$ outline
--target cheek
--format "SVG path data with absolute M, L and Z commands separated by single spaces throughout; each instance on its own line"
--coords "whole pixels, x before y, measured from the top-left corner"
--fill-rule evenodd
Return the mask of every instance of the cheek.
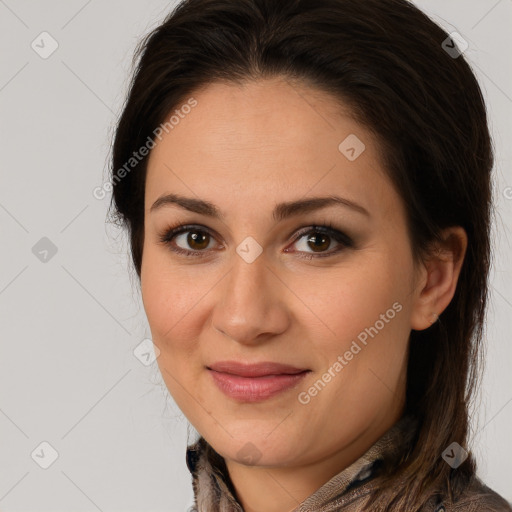
M 195 421 L 200 420 L 193 415 L 197 413 L 191 405 L 189 393 L 193 393 L 198 376 L 198 342 L 199 336 L 196 305 L 205 291 L 197 284 L 201 281 L 191 282 L 184 274 L 173 271 L 165 257 L 150 249 L 145 254 L 141 271 L 141 288 L 144 307 L 151 331 L 152 340 L 160 352 L 157 363 L 167 388 L 182 411 Z
M 148 246 L 144 250 L 144 255 L 141 270 L 141 288 L 144 307 L 153 335 L 161 339 L 171 337 L 182 329 L 182 324 L 187 322 L 188 316 L 193 315 L 194 304 L 199 300 L 204 291 L 200 276 L 195 280 L 188 278 L 186 272 L 176 270 L 176 265 L 171 265 L 163 250 Z
M 298 295 L 306 298 L 305 302 L 316 316 L 316 320 L 330 332 L 332 338 L 349 340 L 368 327 L 372 326 L 389 309 L 388 317 L 399 318 L 400 314 L 396 314 L 397 305 L 393 310 L 393 304 L 397 302 L 405 309 L 404 301 L 407 297 L 408 269 L 402 266 L 399 270 L 396 264 L 383 254 L 373 253 L 357 261 L 354 256 L 354 263 L 334 269 L 323 275 L 318 273 L 315 279 L 296 283 L 295 289 Z
M 410 330 L 409 314 L 410 306 L 409 284 L 411 265 L 405 258 L 398 265 L 396 253 L 390 250 L 369 252 L 355 264 L 340 268 L 330 274 L 328 279 L 321 278 L 317 282 L 316 293 L 309 293 L 311 308 L 321 318 L 322 331 L 329 335 L 316 337 L 316 354 L 322 354 L 322 362 L 325 368 L 331 368 L 341 355 L 343 368 L 337 375 L 343 375 L 332 388 L 333 393 L 338 393 L 334 388 L 352 391 L 343 399 L 350 401 L 352 396 L 355 406 L 362 395 L 380 396 L 377 388 L 382 388 L 382 393 L 390 393 L 385 388 L 396 389 L 406 364 L 407 346 Z

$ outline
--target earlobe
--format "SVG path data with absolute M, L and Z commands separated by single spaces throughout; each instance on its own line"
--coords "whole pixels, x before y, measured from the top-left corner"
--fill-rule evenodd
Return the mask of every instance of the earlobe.
M 433 312 L 432 312 L 430 316 L 430 321 L 431 325 L 438 321 L 439 319 L 439 315 L 437 313 Z
M 411 315 L 411 329 L 418 330 L 425 330 L 438 320 L 441 314 L 449 304 L 454 296 L 467 247 L 468 240 L 465 230 L 459 226 L 444 229 L 442 245 L 436 245 L 424 265 L 426 276 L 415 291 L 416 297 Z

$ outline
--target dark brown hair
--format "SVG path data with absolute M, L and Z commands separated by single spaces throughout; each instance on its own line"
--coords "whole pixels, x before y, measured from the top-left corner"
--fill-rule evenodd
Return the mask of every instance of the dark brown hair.
M 388 480 L 383 479 L 371 502 L 381 510 L 392 510 L 396 503 L 405 501 L 407 511 L 415 511 L 432 495 L 440 491 L 456 497 L 476 472 L 472 455 L 455 471 L 440 458 L 442 453 L 454 440 L 467 449 L 469 406 L 480 376 L 481 343 L 487 299 L 490 258 L 491 176 L 493 154 L 483 97 L 475 76 L 463 55 L 450 55 L 442 45 L 449 35 L 416 7 L 405 0 L 187 0 L 178 5 L 163 22 L 142 41 L 134 58 L 139 59 L 112 146 L 113 218 L 129 229 L 133 264 L 140 280 L 144 233 L 144 198 L 147 158 L 142 159 L 135 169 L 121 178 L 114 175 L 147 140 L 167 116 L 198 89 L 218 80 L 231 83 L 279 76 L 329 93 L 352 111 L 355 120 L 369 128 L 378 138 L 386 171 L 404 202 L 415 261 L 420 262 L 445 226 L 462 226 L 468 234 L 468 247 L 454 297 L 437 322 L 425 331 L 411 331 L 408 373 L 406 411 L 418 418 L 419 434 L 405 458 Z M 399 477 L 404 484 L 393 486 Z

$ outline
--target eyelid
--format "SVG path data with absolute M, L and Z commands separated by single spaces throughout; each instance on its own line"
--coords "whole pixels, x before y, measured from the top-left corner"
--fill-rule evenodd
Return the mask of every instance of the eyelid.
M 306 235 L 310 233 L 319 233 L 328 235 L 342 247 L 340 248 L 323 253 L 319 253 L 299 251 L 291 251 L 286 248 L 283 252 L 296 252 L 301 258 L 308 259 L 312 259 L 333 256 L 348 248 L 353 248 L 355 245 L 351 237 L 342 230 L 336 227 L 329 221 L 310 224 L 304 224 L 302 227 L 294 229 L 287 239 L 294 235 L 293 239 L 290 245 L 294 245 L 298 241 Z M 204 232 L 216 240 L 217 238 L 210 228 L 200 224 L 187 224 L 177 223 L 176 225 L 170 226 L 159 236 L 159 242 L 166 246 L 172 246 L 172 241 L 179 235 L 192 231 Z M 173 252 L 187 256 L 194 257 L 206 257 L 215 249 L 193 250 L 175 246 L 170 248 Z
M 323 233 L 328 235 L 335 239 L 340 238 L 342 239 L 342 243 L 349 245 L 353 244 L 352 239 L 342 230 L 334 227 L 329 221 L 322 223 L 309 224 L 305 226 L 294 231 L 294 237 L 292 243 L 294 243 L 307 234 L 312 232 Z
M 171 226 L 164 230 L 162 234 L 158 236 L 159 242 L 160 243 L 166 246 L 170 246 L 172 241 L 178 236 L 182 234 L 186 233 L 190 231 L 198 231 L 206 233 L 214 239 L 217 240 L 217 237 L 213 234 L 211 230 L 205 226 L 198 224 L 182 224 L 180 223 L 175 226 Z M 178 247 L 177 249 L 171 248 L 175 252 L 187 252 L 187 250 Z M 189 252 L 198 253 L 205 253 L 212 250 L 195 251 L 189 250 Z

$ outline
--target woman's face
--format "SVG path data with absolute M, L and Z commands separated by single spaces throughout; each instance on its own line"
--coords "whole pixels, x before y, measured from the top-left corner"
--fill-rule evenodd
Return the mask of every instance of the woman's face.
M 384 432 L 403 412 L 408 340 L 414 306 L 416 276 L 402 202 L 383 170 L 376 139 L 365 128 L 337 109 L 334 99 L 324 93 L 276 79 L 238 85 L 214 83 L 192 95 L 198 104 L 183 110 L 149 155 L 145 197 L 145 234 L 141 278 L 143 300 L 155 346 L 160 350 L 158 364 L 171 395 L 197 431 L 227 460 L 269 466 L 287 466 L 312 463 L 353 445 L 362 437 Z M 272 362 L 307 371 L 290 376 L 290 370 L 262 366 L 260 376 L 250 375 L 235 367 L 208 369 L 226 360 L 246 364 Z M 168 235 L 169 227 L 186 226 L 182 233 Z M 338 198 L 338 201 L 312 203 L 312 198 Z M 164 196 L 182 197 L 181 205 Z M 291 204 L 306 202 L 302 207 Z

